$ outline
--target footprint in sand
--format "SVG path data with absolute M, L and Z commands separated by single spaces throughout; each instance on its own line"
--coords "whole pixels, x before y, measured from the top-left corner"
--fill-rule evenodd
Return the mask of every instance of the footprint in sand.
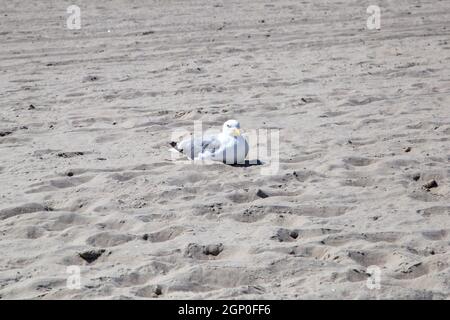
M 126 243 L 135 239 L 135 237 L 131 235 L 117 233 L 107 232 L 101 232 L 89 237 L 86 241 L 87 244 L 90 245 L 97 247 L 112 247 L 120 245 Z
M 144 234 L 142 237 L 143 240 L 151 242 L 163 242 L 171 240 L 175 238 L 184 232 L 185 228 L 178 226 L 172 226 L 174 227 L 169 227 L 159 231 L 152 233 L 148 234 Z
M 28 214 L 43 211 L 53 211 L 53 209 L 52 208 L 41 204 L 35 203 L 29 203 L 16 207 L 8 208 L 0 210 L 0 220 L 2 220 L 10 218 L 16 216 Z

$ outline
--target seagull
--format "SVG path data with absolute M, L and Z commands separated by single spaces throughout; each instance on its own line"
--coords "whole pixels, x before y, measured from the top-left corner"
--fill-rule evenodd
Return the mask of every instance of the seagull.
M 239 122 L 235 120 L 228 120 L 223 125 L 222 132 L 216 135 L 197 137 L 192 136 L 178 143 L 176 142 L 171 142 L 170 145 L 179 152 L 183 153 L 189 158 L 195 160 L 206 160 L 219 161 L 228 164 L 243 164 L 247 155 L 249 150 L 249 146 L 245 138 L 241 135 Z

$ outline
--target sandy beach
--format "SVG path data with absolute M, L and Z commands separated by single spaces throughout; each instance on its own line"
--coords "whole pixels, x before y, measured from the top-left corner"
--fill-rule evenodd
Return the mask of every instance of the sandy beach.
M 2 1 L 0 36 L 0 299 L 450 299 L 450 1 L 297 1 L 291 0 L 269 1 L 173 1 L 119 1 L 25 1 Z M 168 145 L 177 130 L 194 131 L 194 122 L 201 122 L 204 130 L 217 129 L 228 119 L 239 120 L 243 133 L 261 129 L 279 132 L 279 165 L 273 174 L 261 174 L 268 161 L 253 166 L 199 165 L 173 159 Z M 381 7 L 381 30 L 371 30 L 366 26 L 368 5 Z M 67 29 L 67 7 L 74 4 L 80 6 L 81 29 Z M 79 287 L 70 287 L 70 279 L 79 272 Z M 375 288 L 369 285 L 376 274 Z

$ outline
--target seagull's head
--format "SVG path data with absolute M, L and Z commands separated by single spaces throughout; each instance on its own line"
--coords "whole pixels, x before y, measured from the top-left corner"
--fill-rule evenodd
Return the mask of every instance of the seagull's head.
M 238 121 L 234 120 L 229 120 L 225 122 L 223 126 L 223 133 L 230 136 L 239 136 L 241 135 L 240 130 L 240 125 Z

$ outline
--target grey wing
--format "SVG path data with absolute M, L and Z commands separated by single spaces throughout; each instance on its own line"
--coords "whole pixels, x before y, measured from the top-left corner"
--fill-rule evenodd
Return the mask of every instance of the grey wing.
M 194 138 L 193 136 L 184 140 L 179 143 L 179 150 L 190 158 L 193 159 L 198 156 L 199 153 L 202 153 L 207 151 L 213 153 L 220 148 L 221 144 L 219 140 L 214 136 L 207 136 L 200 138 Z

